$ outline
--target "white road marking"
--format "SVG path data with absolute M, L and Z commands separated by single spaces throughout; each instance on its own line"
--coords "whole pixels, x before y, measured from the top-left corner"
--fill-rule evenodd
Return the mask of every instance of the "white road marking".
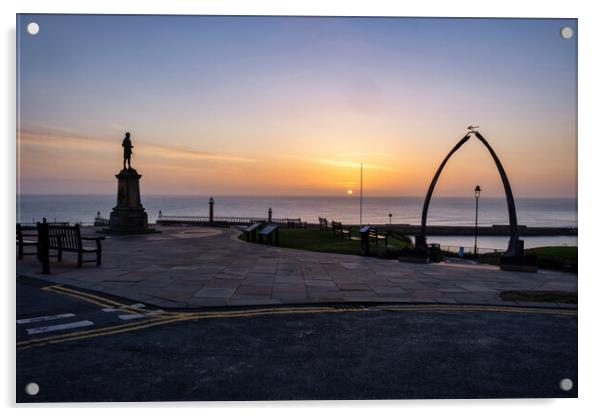
M 144 314 L 125 314 L 123 315 L 118 315 L 118 318 L 123 320 L 127 320 L 138 319 L 146 317 L 146 315 Z
M 121 311 L 120 309 L 112 308 L 103 308 L 102 311 L 105 312 L 116 312 Z
M 45 333 L 49 332 L 65 330 L 70 329 L 90 326 L 94 325 L 94 323 L 85 319 L 84 321 L 80 321 L 64 324 L 41 327 L 27 329 L 27 334 L 29 335 Z
M 144 308 L 145 306 L 146 305 L 141 303 L 138 303 L 130 305 L 130 307 L 140 308 Z
M 72 313 L 64 313 L 66 314 L 62 314 L 50 316 L 43 316 L 21 319 L 20 319 L 15 322 L 18 324 L 26 324 L 38 322 L 47 321 L 66 318 L 74 317 L 75 315 Z

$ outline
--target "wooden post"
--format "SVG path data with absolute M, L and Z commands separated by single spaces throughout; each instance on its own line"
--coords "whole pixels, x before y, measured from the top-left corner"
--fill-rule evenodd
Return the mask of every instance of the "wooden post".
M 209 204 L 209 223 L 212 225 L 214 222 L 214 201 L 213 197 L 210 197 Z
M 50 274 L 49 261 L 49 234 L 48 223 L 44 217 L 42 223 L 37 222 L 38 241 L 37 243 L 38 259 L 42 264 L 42 274 Z

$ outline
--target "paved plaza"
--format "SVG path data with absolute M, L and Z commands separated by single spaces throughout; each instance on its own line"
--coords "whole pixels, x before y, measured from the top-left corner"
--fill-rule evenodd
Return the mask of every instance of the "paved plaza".
M 117 296 L 164 308 L 197 308 L 201 307 L 314 303 L 385 302 L 508 305 L 559 307 L 577 307 L 574 305 L 502 301 L 498 295 L 501 290 L 550 290 L 577 291 L 577 275 L 544 270 L 537 273 L 507 272 L 493 266 L 449 263 L 429 264 L 412 264 L 374 258 L 305 251 L 247 243 L 238 239 L 239 230 L 207 227 L 157 227 L 162 233 L 127 236 L 107 236 L 103 244 L 103 262 L 100 268 L 89 262 L 80 269 L 76 267 L 75 254 L 66 253 L 62 263 L 51 261 L 51 275 L 41 275 L 41 267 L 33 255 L 17 261 L 17 274 L 43 279 L 51 283 L 64 284 Z M 92 235 L 96 230 L 90 227 L 83 230 Z

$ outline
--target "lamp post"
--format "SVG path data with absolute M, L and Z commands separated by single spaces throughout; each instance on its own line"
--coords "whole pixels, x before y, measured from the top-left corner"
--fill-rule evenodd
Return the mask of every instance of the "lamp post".
M 478 226 L 478 205 L 481 189 L 479 185 L 477 185 L 474 190 L 475 200 L 476 204 L 475 213 L 475 235 L 474 248 L 474 252 L 475 258 L 477 255 L 477 248 Z
M 391 226 L 392 222 L 392 213 L 389 213 L 388 216 L 389 216 L 390 224 Z
M 363 227 L 363 163 L 361 163 L 360 166 L 360 227 Z

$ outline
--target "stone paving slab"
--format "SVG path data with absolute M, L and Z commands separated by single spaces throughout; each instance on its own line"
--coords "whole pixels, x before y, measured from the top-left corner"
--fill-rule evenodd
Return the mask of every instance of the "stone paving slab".
M 554 290 L 577 291 L 577 275 L 543 270 L 537 273 L 507 272 L 493 266 L 450 263 L 428 264 L 414 264 L 367 257 L 306 251 L 246 243 L 237 238 L 239 234 L 238 230 L 203 227 L 158 227 L 162 234 L 123 236 L 107 236 L 103 244 L 103 265 L 95 268 L 90 262 L 80 269 L 76 268 L 75 254 L 65 253 L 63 263 L 51 262 L 51 275 L 40 274 L 41 268 L 33 256 L 17 261 L 17 273 L 59 284 L 64 284 L 105 293 L 165 308 L 196 308 L 200 307 L 338 302 L 379 302 L 506 305 L 552 307 L 577 307 L 573 305 L 547 303 L 505 302 L 497 294 L 503 290 Z M 83 232 L 94 234 L 96 229 L 87 226 Z

